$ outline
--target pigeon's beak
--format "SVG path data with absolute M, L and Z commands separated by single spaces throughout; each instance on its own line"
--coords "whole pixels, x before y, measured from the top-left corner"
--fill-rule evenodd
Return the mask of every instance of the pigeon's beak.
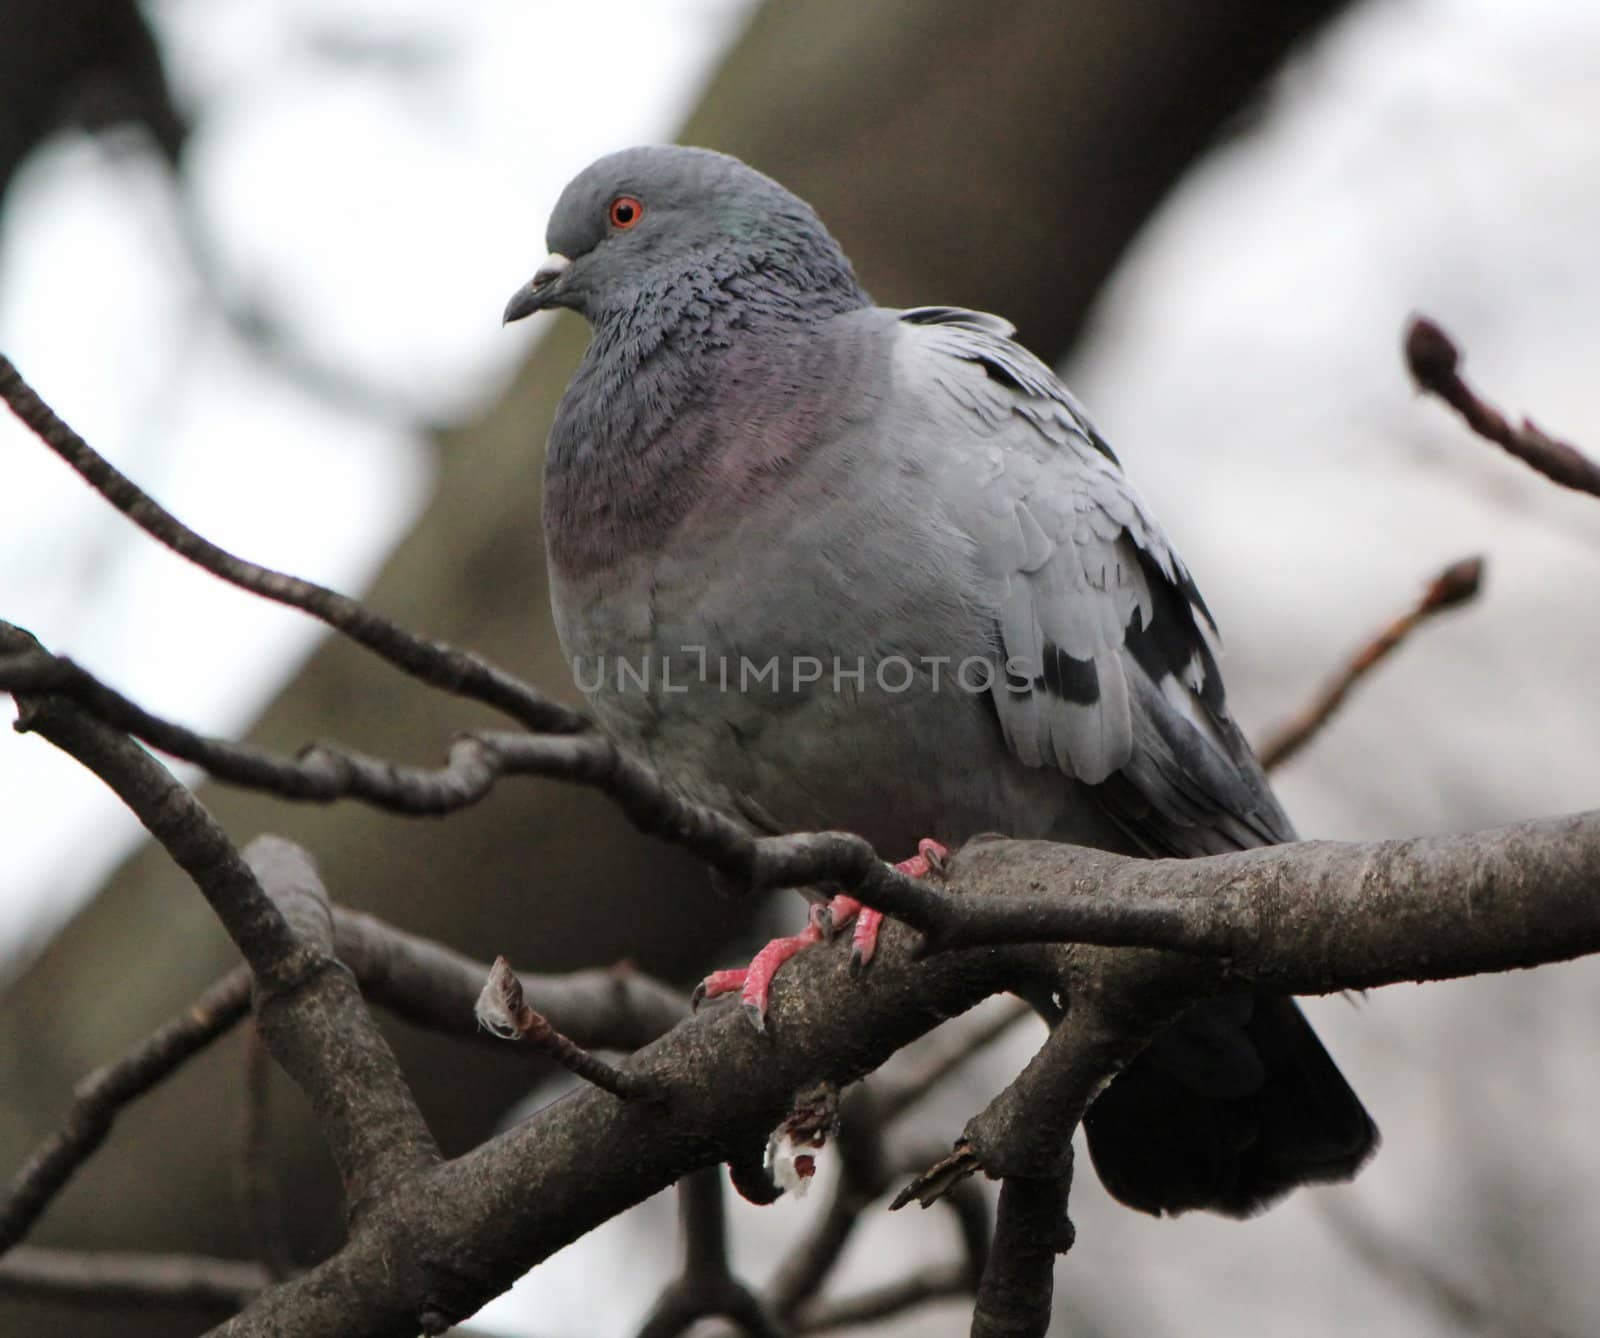
M 560 279 L 571 266 L 571 259 L 554 252 L 540 266 L 530 281 L 514 294 L 505 308 L 503 319 L 504 325 L 520 320 L 548 306 Z

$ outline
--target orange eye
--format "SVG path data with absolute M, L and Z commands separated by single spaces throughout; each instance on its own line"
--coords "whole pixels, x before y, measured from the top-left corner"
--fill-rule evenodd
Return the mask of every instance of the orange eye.
M 642 216 L 644 206 L 637 198 L 629 196 L 621 196 L 612 201 L 609 207 L 608 215 L 611 225 L 620 230 L 632 228 Z

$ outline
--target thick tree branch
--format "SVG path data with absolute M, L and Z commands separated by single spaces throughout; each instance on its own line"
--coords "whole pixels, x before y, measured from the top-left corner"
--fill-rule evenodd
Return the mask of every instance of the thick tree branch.
M 393 1202 L 357 1223 L 347 1248 L 312 1272 L 275 1289 L 221 1332 L 231 1335 L 329 1331 L 352 1336 L 388 1334 L 425 1310 L 441 1323 L 469 1313 L 535 1263 L 590 1229 L 690 1172 L 745 1150 L 751 1129 L 771 1129 L 785 1117 L 797 1091 L 821 1078 L 842 1085 L 870 1071 L 918 1034 L 1002 986 L 1005 978 L 1041 968 L 1035 948 L 950 954 L 924 964 L 911 961 L 909 935 L 892 928 L 871 971 L 852 987 L 852 1010 L 839 1010 L 830 1002 L 849 981 L 847 944 L 820 948 L 789 964 L 774 993 L 769 1036 L 757 1036 L 736 1008 L 710 1008 L 626 1061 L 624 1067 L 652 1075 L 668 1093 L 668 1100 L 624 1102 L 585 1086 L 463 1157 L 424 1172 L 408 1188 L 405 1202 Z M 408 1207 L 420 1194 L 430 1206 L 423 1222 Z
M 1282 993 L 1313 994 L 1514 969 L 1583 956 L 1600 948 L 1600 810 L 1464 834 L 1366 843 L 1306 842 L 1194 859 L 1144 860 L 1049 843 L 997 841 L 971 844 L 950 862 L 950 890 L 983 895 L 901 903 L 897 886 L 879 897 L 883 909 L 925 930 L 931 947 L 1051 941 L 1168 949 L 1214 959 L 1219 973 Z
M 548 1254 L 687 1173 L 745 1150 L 752 1128 L 773 1128 L 785 1115 L 796 1091 L 821 1079 L 842 1086 L 867 1073 L 936 1022 L 1003 988 L 1057 989 L 1075 1000 L 1141 1000 L 1144 1026 L 1185 998 L 1237 987 L 1241 977 L 1287 992 L 1315 992 L 1558 960 L 1600 946 L 1600 814 L 1465 836 L 1361 845 L 1313 844 L 1190 861 L 1140 861 L 1042 844 L 991 841 L 954 856 L 944 903 L 965 910 L 967 927 L 983 926 L 982 907 L 992 902 L 1010 928 L 1029 916 L 1028 934 L 1093 926 L 1099 901 L 1120 908 L 1129 896 L 1169 894 L 1172 936 L 1188 948 L 1235 953 L 1233 962 L 1186 955 L 1030 945 L 952 951 L 914 962 L 910 933 L 891 925 L 872 969 L 852 985 L 849 1014 L 829 1003 L 848 980 L 846 944 L 822 946 L 789 963 L 774 989 L 768 1037 L 757 1036 L 736 1009 L 710 1009 L 630 1058 L 623 1067 L 651 1074 L 669 1094 L 666 1102 L 622 1102 L 592 1089 L 580 1089 L 513 1130 L 421 1176 L 430 1210 L 423 1225 L 392 1205 L 371 1215 L 340 1255 L 264 1297 L 223 1332 L 236 1337 L 293 1328 L 382 1335 L 426 1305 L 441 1318 L 465 1314 Z M 1104 1046 L 1102 1080 L 1138 1041 L 1090 1030 L 1073 1044 L 1051 1036 L 1069 1078 L 1052 1077 L 1047 1058 L 1011 1100 L 1033 1112 L 1045 1098 L 1086 1092 L 1094 1049 Z M 1060 1152 L 1021 1120 L 1014 1139 L 1005 1119 L 978 1120 L 985 1167 L 1034 1169 Z M 1227 931 L 1212 923 L 1207 907 L 1214 902 Z
M 56 697 L 19 696 L 19 727 L 35 730 L 92 770 L 128 805 L 202 892 L 245 957 L 255 977 L 257 1026 L 274 1056 L 311 1098 L 340 1170 L 351 1215 L 400 1175 L 436 1161 L 439 1155 L 388 1047 L 366 1009 L 352 974 L 333 955 L 333 916 L 307 856 L 278 838 L 261 838 L 252 847 L 251 867 L 196 798 L 138 745 L 90 717 L 82 708 Z
M 300 950 L 314 959 L 305 976 L 289 984 L 267 984 L 257 971 L 256 1021 L 260 1035 L 273 1056 L 310 1099 L 340 1172 L 348 1215 L 354 1218 L 398 1181 L 438 1161 L 440 1154 L 393 1056 L 362 999 L 353 973 L 333 955 L 334 925 L 326 894 L 307 854 L 282 838 L 263 836 L 250 843 L 244 857 L 294 928 Z
M 994 1241 L 979 1289 L 971 1330 L 972 1338 L 1042 1338 L 1049 1327 L 1056 1255 L 1070 1247 L 1073 1231 L 1066 1215 L 1068 1174 L 1056 1179 L 1007 1178 L 1002 1184 Z
M 1322 842 L 1185 861 L 1146 861 L 1061 847 L 1039 848 L 1038 885 L 1095 890 L 1095 896 L 973 903 L 895 873 L 859 837 L 833 832 L 755 838 L 720 813 L 683 801 L 643 764 L 600 735 L 542 736 L 496 733 L 459 740 L 445 773 L 429 773 L 374 761 L 352 769 L 324 749 L 307 753 L 294 767 L 327 767 L 341 793 L 409 795 L 420 807 L 464 782 L 483 791 L 487 772 L 556 776 L 601 788 L 642 829 L 685 846 L 744 885 L 762 888 L 837 883 L 868 903 L 926 931 L 930 947 L 1039 940 L 1156 947 L 1229 957 L 1240 972 L 1299 993 L 1386 983 L 1394 979 L 1384 952 L 1393 945 L 1357 933 L 1340 936 L 1346 968 L 1362 967 L 1351 959 L 1358 943 L 1377 950 L 1358 980 L 1328 962 L 1324 981 L 1305 983 L 1304 964 L 1262 962 L 1265 921 L 1314 933 L 1318 924 L 1344 923 L 1347 910 L 1335 891 L 1352 858 L 1378 864 L 1367 873 L 1378 878 L 1395 858 L 1448 862 L 1460 888 L 1491 899 L 1470 920 L 1457 916 L 1434 926 L 1431 915 L 1460 907 L 1422 906 L 1414 920 L 1415 978 L 1501 969 L 1593 951 L 1593 924 L 1582 896 L 1573 894 L 1572 862 L 1592 858 L 1592 834 L 1569 818 L 1541 825 L 1537 865 L 1547 877 L 1529 880 L 1498 837 L 1440 839 L 1362 848 L 1359 856 Z M 1503 918 L 1493 922 L 1505 939 L 1475 944 L 1481 955 L 1456 961 L 1438 936 L 1469 934 L 1491 902 Z M 1561 901 L 1525 927 L 1521 889 L 1541 884 Z M 18 649 L 25 634 L 12 632 L 0 649 Z M 14 686 L 6 662 L 0 662 L 0 685 Z

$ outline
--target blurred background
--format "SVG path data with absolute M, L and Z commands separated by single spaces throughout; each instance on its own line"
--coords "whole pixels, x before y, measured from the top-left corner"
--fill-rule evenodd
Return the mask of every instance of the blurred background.
M 537 515 L 543 434 L 585 333 L 569 314 L 501 331 L 499 310 L 544 255 L 543 222 L 563 182 L 594 156 L 632 142 L 677 139 L 735 151 L 816 203 L 882 303 L 957 303 L 1005 313 L 1086 402 L 1189 562 L 1223 628 L 1234 711 L 1259 739 L 1448 560 L 1477 551 L 1489 557 L 1486 595 L 1407 646 L 1277 783 L 1304 834 L 1356 838 L 1465 829 L 1600 803 L 1600 510 L 1503 459 L 1409 389 L 1397 345 L 1408 312 L 1434 314 L 1469 352 L 1468 375 L 1508 409 L 1599 450 L 1600 8 L 1581 0 L 1190 0 L 1189 4 L 949 0 L 653 0 L 585 7 L 524 0 L 0 0 L 0 345 L 65 418 L 186 521 L 237 552 L 367 597 L 414 628 L 476 648 L 548 689 L 571 695 L 549 625 Z M 1311 1004 L 1309 1011 L 1385 1131 L 1385 1148 L 1354 1188 L 1307 1192 L 1252 1223 L 1147 1220 L 1109 1202 L 1086 1169 L 1073 1191 L 1079 1243 L 1057 1275 L 1060 1334 L 1600 1332 L 1595 1286 L 1600 965 L 1579 965 Z M 8 418 L 0 422 L 0 611 L 159 713 L 286 750 L 318 736 L 421 761 L 483 715 L 419 690 L 300 619 L 222 587 L 143 539 Z M 553 785 L 516 785 L 449 823 L 404 822 L 354 808 L 298 809 L 208 787 L 205 796 L 238 839 L 275 829 L 312 848 L 336 897 L 473 953 L 551 971 L 629 958 L 678 983 L 729 961 L 798 904 L 744 910 L 716 898 L 693 863 L 636 838 L 600 803 Z M 76 1080 L 147 1033 L 230 964 L 230 948 L 198 897 L 95 781 L 39 740 L 0 735 L 0 1165 L 7 1174 L 60 1117 Z M 236 1036 L 134 1108 L 33 1234 L 38 1244 L 248 1253 L 232 1186 L 243 1060 Z M 507 1337 L 630 1333 L 675 1265 L 674 1211 L 666 1196 L 587 1237 L 473 1322 Z M 476 1142 L 527 1098 L 527 1071 L 467 1047 L 396 1029 L 395 1045 L 448 1152 Z M 335 1182 L 305 1111 L 284 1083 L 273 1100 L 273 1156 L 298 1257 L 310 1261 L 338 1239 Z M 844 1289 L 955 1248 L 942 1217 L 875 1214 L 845 1263 Z M 33 1335 L 198 1333 L 204 1319 L 0 1301 L 0 1332 Z M 1022 1064 L 1037 1037 L 1023 1029 L 931 1104 L 925 1131 L 943 1141 Z M 788 1203 L 736 1215 L 736 1259 L 759 1283 L 812 1208 Z M 874 1333 L 963 1333 L 971 1306 L 949 1303 Z

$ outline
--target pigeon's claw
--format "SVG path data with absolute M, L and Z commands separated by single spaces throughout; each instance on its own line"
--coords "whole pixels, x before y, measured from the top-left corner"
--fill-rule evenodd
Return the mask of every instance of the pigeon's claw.
M 702 1002 L 742 989 L 747 972 L 745 968 L 715 971 L 703 979 L 692 992 L 690 1002 L 691 1010 L 697 1009 Z
M 772 979 L 782 964 L 802 950 L 824 940 L 824 934 L 820 915 L 814 910 L 805 929 L 797 934 L 772 940 L 758 952 L 744 972 L 741 988 L 741 1007 L 758 1032 L 766 1032 L 765 1022 Z
M 876 951 L 878 936 L 884 917 L 882 912 L 854 903 L 856 907 L 851 957 L 852 972 L 859 972 L 869 965 Z M 930 839 L 919 841 L 918 854 L 895 865 L 897 871 L 911 878 L 942 876 L 949 853 L 947 846 Z M 834 898 L 836 903 L 843 898 Z
M 950 853 L 949 849 L 938 841 L 926 838 L 918 842 L 918 854 L 895 865 L 897 871 L 909 877 L 917 879 L 933 876 L 943 876 Z
M 852 938 L 851 959 L 851 971 L 858 974 L 868 966 L 875 955 L 879 931 L 884 918 L 883 913 L 862 905 L 857 914 Z
M 852 922 L 851 971 L 856 974 L 867 967 L 875 955 L 884 914 L 865 906 L 853 897 L 839 893 L 824 906 L 812 905 L 806 927 L 801 933 L 772 940 L 756 954 L 747 968 L 723 970 L 708 975 L 693 991 L 691 1005 L 738 991 L 743 1011 L 757 1031 L 765 1033 L 769 994 L 776 972 L 790 957 L 819 942 L 830 941 L 836 932 Z M 934 840 L 920 841 L 917 854 L 893 867 L 910 878 L 921 878 L 942 873 L 948 849 Z

